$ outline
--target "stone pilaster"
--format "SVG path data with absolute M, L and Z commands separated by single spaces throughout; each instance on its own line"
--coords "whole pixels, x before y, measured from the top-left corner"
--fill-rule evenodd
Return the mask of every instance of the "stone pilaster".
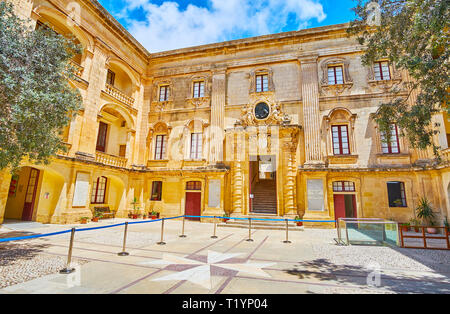
M 213 72 L 212 83 L 211 108 L 210 144 L 209 162 L 213 164 L 223 162 L 223 151 L 224 129 L 224 123 L 226 99 L 226 70 L 223 69 L 218 71 Z
M 79 146 L 77 154 L 82 156 L 87 159 L 91 158 L 95 158 L 96 146 L 98 127 L 98 121 L 99 105 L 98 100 L 100 99 L 101 91 L 105 86 L 107 70 L 105 66 L 106 62 L 106 54 L 102 46 L 97 42 L 96 44 L 90 72 L 89 86 L 87 91 L 87 95 L 83 103 L 84 107 L 83 122 L 81 130 Z
M 301 70 L 301 85 L 303 109 L 303 123 L 305 147 L 305 157 L 306 159 L 305 166 L 311 166 L 322 165 L 324 164 L 321 146 L 320 121 L 319 100 L 319 92 L 318 71 L 317 56 L 300 56 Z
M 138 99 L 138 111 L 136 131 L 135 149 L 134 164 L 138 166 L 146 166 L 147 162 L 147 146 L 148 124 L 148 116 L 150 108 L 151 97 L 152 89 L 152 80 L 148 80 L 141 86 L 140 90 Z
M 284 175 L 283 184 L 283 196 L 284 198 L 283 215 L 296 215 L 297 213 L 296 181 L 297 174 L 296 157 L 297 146 L 298 142 L 297 135 L 298 132 L 289 132 L 289 136 L 284 139 L 284 143 L 282 147 L 283 161 L 283 171 Z
M 242 213 L 243 209 L 243 187 L 244 189 L 243 174 L 242 163 L 240 162 L 235 162 L 233 163 L 232 172 L 232 207 L 232 211 L 234 214 L 238 214 Z

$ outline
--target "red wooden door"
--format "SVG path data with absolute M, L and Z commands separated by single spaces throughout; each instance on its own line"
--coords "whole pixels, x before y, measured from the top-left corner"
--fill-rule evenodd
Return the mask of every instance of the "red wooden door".
M 346 218 L 346 212 L 345 199 L 345 195 L 341 194 L 335 194 L 334 197 L 334 203 L 335 219 L 337 222 L 338 218 Z
M 353 211 L 353 218 L 357 218 L 358 217 L 357 214 L 356 200 L 356 196 L 354 195 L 352 195 Z
M 22 220 L 28 221 L 32 220 L 37 188 L 39 176 L 39 170 L 32 168 L 30 172 L 30 174 L 27 187 L 24 206 L 22 214 Z
M 190 216 L 200 216 L 201 214 L 201 193 L 199 192 L 186 192 L 186 194 L 185 215 Z M 200 218 L 185 218 L 187 219 L 200 221 Z

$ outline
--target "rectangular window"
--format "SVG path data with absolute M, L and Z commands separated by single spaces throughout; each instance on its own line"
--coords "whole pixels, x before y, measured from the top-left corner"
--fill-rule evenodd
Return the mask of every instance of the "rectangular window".
M 380 62 L 375 62 L 374 65 L 374 72 L 375 80 L 380 81 L 386 80 L 390 80 L 390 75 L 389 62 L 387 61 L 382 61 Z
M 333 191 L 336 192 L 353 192 L 355 191 L 355 187 L 354 182 L 346 181 L 336 181 L 338 182 L 333 182 Z
M 266 92 L 269 90 L 268 81 L 268 75 L 266 74 L 262 75 L 256 75 L 256 92 Z
M 159 100 L 160 102 L 165 101 L 167 101 L 169 97 L 169 86 L 165 85 L 166 86 L 160 86 L 160 91 Z
M 106 150 L 106 141 L 108 129 L 108 125 L 106 123 L 100 122 L 99 125 L 98 135 L 97 139 L 96 150 L 101 152 L 105 152 Z
M 198 82 L 194 82 L 193 94 L 193 98 L 199 98 L 204 97 L 204 82 L 202 81 Z
M 105 202 L 106 187 L 107 183 L 107 178 L 105 177 L 99 177 L 95 182 L 94 180 L 93 186 L 91 199 L 91 203 L 94 204 L 104 204 Z
M 348 130 L 347 125 L 338 125 L 336 126 L 332 126 L 332 133 L 333 151 L 334 155 L 348 155 L 350 154 L 349 145 L 349 141 Z
M 191 151 L 190 158 L 194 160 L 200 160 L 202 157 L 202 133 L 192 133 L 191 136 Z
M 152 188 L 151 201 L 161 201 L 162 197 L 162 181 L 154 181 L 152 184 Z
M 106 83 L 109 85 L 114 86 L 115 80 L 115 73 L 113 71 L 109 70 L 107 72 L 107 78 Z
M 400 152 L 400 147 L 399 143 L 398 130 L 396 125 L 392 124 L 390 127 L 391 131 L 391 135 L 388 143 L 384 133 L 385 132 L 381 132 L 381 142 L 382 150 L 383 154 L 399 154 Z
M 407 207 L 406 197 L 405 190 L 405 186 L 403 182 L 389 182 L 387 183 L 388 193 L 389 203 L 389 207 Z
M 331 66 L 329 67 L 328 68 L 328 84 L 331 85 L 342 84 L 344 83 L 343 78 L 343 71 L 342 66 Z
M 164 160 L 166 157 L 166 136 L 164 135 L 157 135 L 156 139 L 155 154 L 155 160 Z

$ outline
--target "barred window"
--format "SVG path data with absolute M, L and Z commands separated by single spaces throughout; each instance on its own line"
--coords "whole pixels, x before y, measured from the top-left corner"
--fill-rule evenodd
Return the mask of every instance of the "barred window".
M 405 188 L 405 186 L 404 182 L 389 182 L 387 183 L 388 193 L 389 203 L 389 207 L 407 207 Z

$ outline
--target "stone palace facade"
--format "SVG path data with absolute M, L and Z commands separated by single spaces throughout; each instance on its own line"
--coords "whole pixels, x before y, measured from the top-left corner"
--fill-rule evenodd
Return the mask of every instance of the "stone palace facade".
M 95 207 L 109 207 L 119 217 L 126 217 L 131 211 L 158 212 L 164 217 L 187 214 L 198 215 L 222 215 L 226 213 L 235 216 L 268 215 L 326 220 L 342 217 L 376 217 L 405 222 L 412 218 L 419 198 L 424 195 L 433 203 L 440 224 L 449 213 L 450 173 L 448 165 L 450 124 L 445 112 L 434 117 L 441 131 L 434 139 L 442 149 L 442 161 L 438 162 L 431 151 L 418 151 L 410 146 L 395 124 L 390 135 L 382 134 L 373 119 L 379 104 L 388 99 L 390 91 L 409 78 L 383 58 L 369 67 L 361 65 L 362 47 L 346 33 L 347 24 L 335 25 L 150 54 L 96 0 L 10 0 L 16 3 L 17 13 L 39 27 L 51 27 L 60 34 L 74 36 L 84 51 L 72 60 L 77 69 L 77 79 L 69 83 L 79 90 L 83 98 L 83 107 L 62 135 L 69 151 L 54 157 L 50 165 L 36 165 L 25 162 L 14 177 L 7 171 L 0 172 L 0 224 L 5 219 L 19 219 L 50 223 L 75 223 L 82 217 L 92 217 Z M 335 224 L 311 224 L 331 227 Z M 388 144 L 382 139 L 389 136 Z

